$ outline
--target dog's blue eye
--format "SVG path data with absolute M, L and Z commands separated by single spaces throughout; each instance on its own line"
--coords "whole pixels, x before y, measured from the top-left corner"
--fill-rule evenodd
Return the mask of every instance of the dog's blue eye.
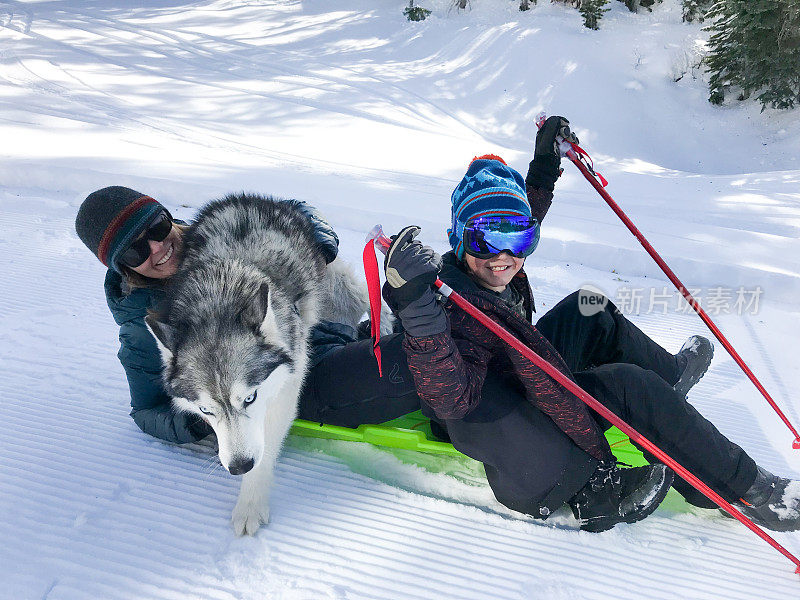
M 243 400 L 243 406 L 245 407 L 250 405 L 256 400 L 257 396 L 257 390 Z
M 214 413 L 202 407 L 198 407 L 200 411 L 204 414 L 209 415 L 213 415 Z

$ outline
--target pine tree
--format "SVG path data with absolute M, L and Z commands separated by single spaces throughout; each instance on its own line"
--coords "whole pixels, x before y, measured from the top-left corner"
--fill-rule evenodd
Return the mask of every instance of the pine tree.
M 774 108 L 785 109 L 800 105 L 800 0 L 785 0 L 785 5 L 778 30 L 776 54 L 773 70 L 763 93 L 758 96 L 763 106 L 769 105 Z
M 692 22 L 694 21 L 703 22 L 709 9 L 714 2 L 714 0 L 682 0 L 682 5 L 683 13 L 682 17 L 684 22 Z
M 741 46 L 737 43 L 734 34 L 734 27 L 735 15 L 732 4 L 737 0 L 722 0 L 714 5 L 706 16 L 714 22 L 705 29 L 710 32 L 709 44 L 710 52 L 706 59 L 707 68 L 710 73 L 709 88 L 710 92 L 709 101 L 713 104 L 722 104 L 725 96 L 725 89 L 734 83 L 735 79 L 743 70 Z
M 599 22 L 605 12 L 606 12 L 610 9 L 604 7 L 608 4 L 609 0 L 581 0 L 578 9 L 583 18 L 584 24 L 587 28 L 595 30 L 599 29 Z
M 408 6 L 404 9 L 403 13 L 409 21 L 420 21 L 424 20 L 431 14 L 430 10 L 414 5 L 414 0 L 410 0 Z
M 648 10 L 652 10 L 652 6 L 655 4 L 656 0 L 618 0 L 624 3 L 628 9 L 632 12 L 638 12 L 638 7 L 644 7 L 648 9 Z M 657 0 L 660 2 L 662 0 Z
M 739 99 L 746 99 L 756 92 L 763 109 L 769 106 L 776 108 L 790 108 L 800 103 L 800 0 L 720 0 L 707 15 L 714 22 L 707 28 L 712 34 L 709 40 L 710 53 L 707 59 L 707 65 L 711 75 L 709 83 L 711 103 L 720 104 L 724 99 L 726 92 L 734 88 L 741 90 Z

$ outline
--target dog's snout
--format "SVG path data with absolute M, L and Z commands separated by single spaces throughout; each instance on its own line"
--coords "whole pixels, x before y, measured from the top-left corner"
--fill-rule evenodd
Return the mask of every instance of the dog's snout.
M 253 467 L 255 462 L 253 458 L 235 458 L 230 464 L 228 469 L 231 474 L 236 475 L 241 475 L 246 473 L 250 471 Z

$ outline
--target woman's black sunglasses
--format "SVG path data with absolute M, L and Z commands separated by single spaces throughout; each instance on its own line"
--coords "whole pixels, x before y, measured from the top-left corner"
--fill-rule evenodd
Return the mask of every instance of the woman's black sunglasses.
M 159 241 L 163 241 L 169 234 L 172 228 L 172 220 L 169 214 L 165 211 L 161 211 L 155 218 L 139 238 L 132 243 L 130 247 L 123 252 L 117 260 L 121 264 L 133 268 L 141 266 L 150 256 L 151 252 L 148 240 Z

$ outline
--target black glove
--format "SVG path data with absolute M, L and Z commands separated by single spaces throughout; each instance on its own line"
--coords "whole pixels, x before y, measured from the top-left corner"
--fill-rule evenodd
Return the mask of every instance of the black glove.
M 327 265 L 337 257 L 339 240 L 337 235 L 330 225 L 314 207 L 300 200 L 297 205 L 299 210 L 309 219 L 314 228 L 314 236 L 319 248 L 323 254 Z
M 392 236 L 392 242 L 387 252 L 384 262 L 388 291 L 391 298 L 390 307 L 394 310 L 399 312 L 411 303 L 421 298 L 426 291 L 430 291 L 433 284 L 436 280 L 442 265 L 441 257 L 429 247 L 423 245 L 414 239 L 422 230 L 417 226 L 408 226 L 400 231 L 396 236 Z
M 393 237 L 384 262 L 386 281 L 383 287 L 383 295 L 389 306 L 397 313 L 406 332 L 415 337 L 434 335 L 447 329 L 447 321 L 444 312 L 436 299 L 431 287 L 438 277 L 442 264 L 442 259 L 435 251 L 414 239 L 421 230 L 418 226 L 408 226 Z
M 568 120 L 560 116 L 550 116 L 538 131 L 536 138 L 534 157 L 530 164 L 528 173 L 526 177 L 526 184 L 536 188 L 544 189 L 553 192 L 556 179 L 561 175 L 560 162 L 560 154 L 559 143 L 556 139 L 556 135 L 574 143 L 580 143 L 577 137 L 570 129 Z

